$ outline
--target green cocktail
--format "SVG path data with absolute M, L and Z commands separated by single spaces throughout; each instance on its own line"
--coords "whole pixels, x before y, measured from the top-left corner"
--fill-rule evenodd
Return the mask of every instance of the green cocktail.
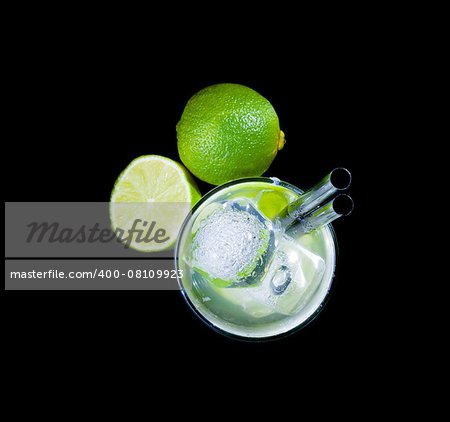
M 297 229 L 309 219 L 294 213 L 287 214 L 288 207 L 301 202 L 303 192 L 294 186 L 271 178 L 242 179 L 220 186 L 202 198 L 184 224 L 177 243 L 176 256 L 177 269 L 183 270 L 179 283 L 185 299 L 202 320 L 221 333 L 248 339 L 263 339 L 282 335 L 302 326 L 318 314 L 331 287 L 336 261 L 336 246 L 334 232 L 329 224 L 313 230 Z M 307 213 L 316 216 L 309 223 L 323 219 L 323 213 L 317 204 Z M 297 205 L 296 210 L 302 209 Z

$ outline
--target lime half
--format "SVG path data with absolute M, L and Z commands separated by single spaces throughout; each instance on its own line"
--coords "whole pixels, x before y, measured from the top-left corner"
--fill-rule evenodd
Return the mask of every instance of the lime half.
M 168 158 L 156 155 L 146 155 L 133 160 L 117 179 L 111 195 L 110 210 L 110 216 L 112 227 L 118 238 L 129 247 L 144 252 L 155 252 L 164 250 L 174 247 L 182 223 L 192 207 L 201 197 L 198 187 L 192 177 L 182 165 Z

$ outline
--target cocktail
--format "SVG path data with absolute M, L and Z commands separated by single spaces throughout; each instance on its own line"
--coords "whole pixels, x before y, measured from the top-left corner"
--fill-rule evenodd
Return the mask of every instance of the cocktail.
M 176 266 L 182 276 L 178 280 L 182 292 L 187 302 L 197 315 L 212 328 L 224 334 L 246 339 L 266 339 L 284 335 L 304 326 L 316 316 L 323 306 L 331 287 L 336 263 L 336 239 L 330 222 L 351 212 L 353 205 L 351 198 L 339 192 L 349 187 L 351 178 L 347 169 L 339 168 L 334 170 L 313 188 L 305 192 L 290 184 L 274 178 L 247 178 L 227 183 L 212 190 L 196 205 L 182 227 L 176 247 Z

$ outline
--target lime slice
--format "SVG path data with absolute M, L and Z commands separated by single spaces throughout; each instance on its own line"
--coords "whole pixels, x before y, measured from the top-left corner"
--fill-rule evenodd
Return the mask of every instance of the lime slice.
M 110 215 L 112 227 L 118 237 L 128 246 L 141 252 L 155 252 L 173 248 L 182 224 L 193 205 L 200 199 L 201 195 L 195 182 L 192 177 L 182 165 L 168 158 L 156 155 L 147 155 L 138 158 L 131 162 L 118 178 L 111 194 Z
M 281 191 L 271 190 L 264 190 L 256 199 L 258 208 L 267 218 L 272 219 L 279 215 L 285 208 L 288 204 L 288 199 L 285 193 Z

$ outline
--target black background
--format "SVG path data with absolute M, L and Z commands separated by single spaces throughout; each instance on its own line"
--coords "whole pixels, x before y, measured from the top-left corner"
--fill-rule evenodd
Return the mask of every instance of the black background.
M 348 167 L 353 176 L 351 194 L 355 202 L 354 214 L 335 223 L 340 252 L 334 288 L 327 305 L 318 318 L 299 332 L 275 342 L 249 343 L 228 339 L 207 328 L 186 306 L 179 292 L 1 292 L 9 322 L 6 334 L 15 353 L 23 354 L 26 349 L 53 351 L 55 356 L 63 357 L 70 353 L 78 357 L 72 364 L 76 367 L 86 361 L 94 362 L 107 373 L 116 370 L 118 363 L 126 361 L 132 370 L 163 366 L 169 371 L 177 368 L 188 377 L 192 365 L 207 372 L 245 367 L 250 381 L 252 373 L 273 372 L 300 365 L 298 371 L 304 375 L 315 368 L 357 374 L 360 366 L 368 370 L 387 348 L 384 335 L 375 324 L 372 290 L 372 266 L 366 233 L 369 216 L 369 177 L 378 166 L 376 151 L 378 110 L 374 104 L 380 88 L 379 69 L 371 39 L 332 31 L 325 35 L 319 31 L 316 36 L 297 43 L 286 53 L 280 45 L 264 49 L 236 48 L 233 39 L 212 51 L 198 39 L 167 46 L 138 42 L 137 36 L 126 39 L 97 37 L 87 40 L 69 36 L 62 41 L 51 35 L 28 39 L 13 65 L 14 75 L 11 85 L 15 93 L 10 105 L 14 131 L 8 157 L 14 157 L 16 173 L 6 179 L 6 201 L 108 201 L 115 179 L 132 159 L 144 154 L 159 154 L 178 160 L 175 126 L 189 97 L 208 84 L 224 82 L 241 83 L 254 89 L 270 100 L 278 114 L 287 142 L 266 174 L 305 188 L 310 187 L 336 166 Z M 212 186 L 199 182 L 203 194 Z

